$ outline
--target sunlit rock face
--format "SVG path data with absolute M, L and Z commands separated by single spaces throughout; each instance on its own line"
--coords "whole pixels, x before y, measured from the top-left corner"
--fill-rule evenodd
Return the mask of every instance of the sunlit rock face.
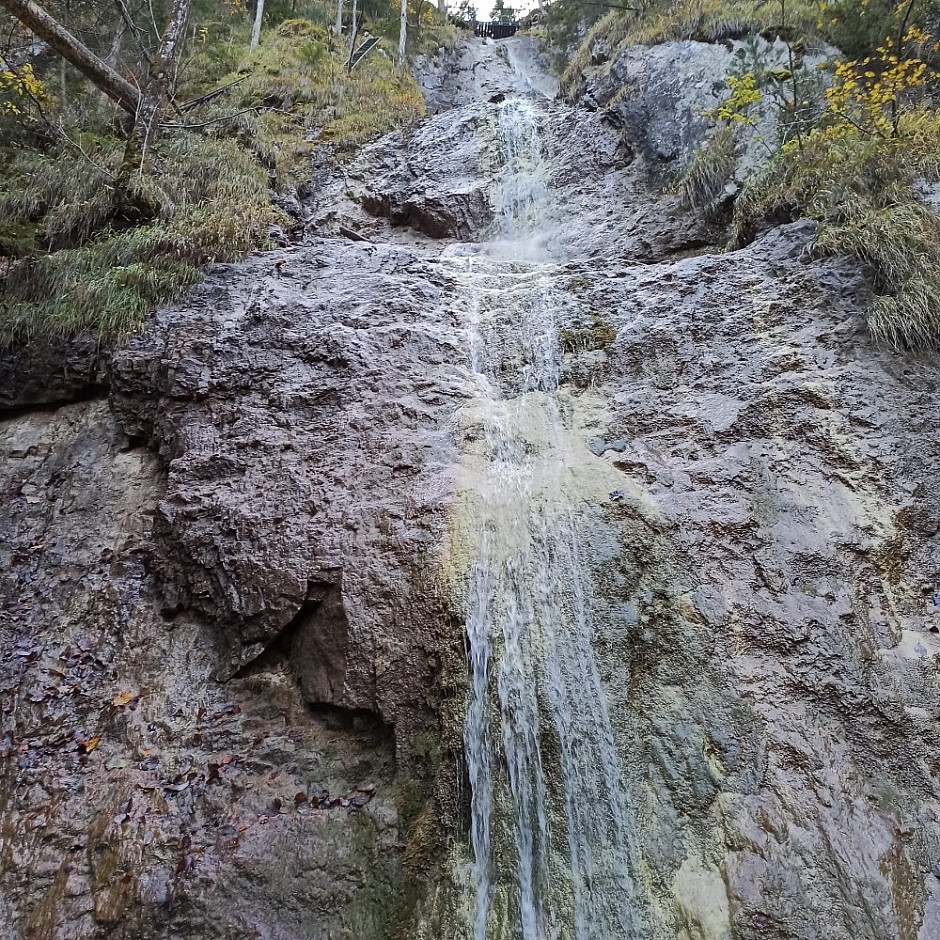
M 791 224 L 736 252 L 709 253 L 708 232 L 652 187 L 640 133 L 604 111 L 557 102 L 531 39 L 466 43 L 426 81 L 438 114 L 410 132 L 378 140 L 310 196 L 306 242 L 208 272 L 205 282 L 117 349 L 6 355 L 0 429 L 0 644 L 0 916 L 4 940 L 101 939 L 460 940 L 935 940 L 940 919 L 940 813 L 936 781 L 940 604 L 937 411 L 939 371 L 932 361 L 877 349 L 863 327 L 868 284 L 852 265 L 812 258 L 812 226 Z

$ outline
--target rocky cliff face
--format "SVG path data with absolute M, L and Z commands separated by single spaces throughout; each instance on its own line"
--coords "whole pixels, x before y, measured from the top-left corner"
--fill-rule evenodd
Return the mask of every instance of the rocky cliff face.
M 636 828 L 643 939 L 930 940 L 940 935 L 940 688 L 940 566 L 936 363 L 877 349 L 862 327 L 867 286 L 861 271 L 810 256 L 811 226 L 790 225 L 737 252 L 706 255 L 707 233 L 649 184 L 651 132 L 604 110 L 554 104 L 530 39 L 468 44 L 428 79 L 438 114 L 412 132 L 379 140 L 313 195 L 305 244 L 209 272 L 206 282 L 106 357 L 88 343 L 46 360 L 36 352 L 7 356 L 1 428 L 0 585 L 0 922 L 8 938 L 374 938 L 463 936 L 472 914 L 462 743 L 467 560 L 455 548 L 473 481 L 476 439 L 464 417 L 470 399 L 467 286 L 449 260 L 483 237 L 498 209 L 502 165 L 491 98 L 536 92 L 547 159 L 548 212 L 538 236 L 552 271 L 566 446 L 575 482 L 571 508 L 595 583 L 593 647 Z M 492 333 L 509 389 L 517 363 L 509 333 Z

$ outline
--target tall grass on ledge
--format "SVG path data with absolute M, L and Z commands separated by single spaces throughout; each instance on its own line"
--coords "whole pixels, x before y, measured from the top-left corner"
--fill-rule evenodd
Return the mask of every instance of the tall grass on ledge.
M 340 162 L 367 140 L 413 122 L 424 114 L 424 100 L 411 74 L 396 70 L 393 45 L 385 39 L 350 73 L 344 68 L 349 49 L 321 24 L 293 18 L 264 34 L 261 46 L 249 53 L 246 35 L 234 55 L 232 37 L 222 29 L 217 40 L 199 41 L 187 61 L 179 99 L 194 98 L 237 80 L 228 92 L 185 114 L 189 129 L 166 130 L 157 142 L 148 171 L 139 183 L 160 209 L 157 219 L 129 228 L 115 217 L 113 187 L 124 149 L 105 109 L 54 113 L 69 131 L 69 140 L 49 150 L 38 138 L 32 145 L 3 146 L 17 128 L 0 126 L 0 347 L 44 337 L 92 333 L 109 340 L 139 330 L 149 312 L 195 283 L 207 262 L 239 260 L 249 250 L 267 247 L 270 226 L 284 220 L 270 203 L 270 189 L 285 190 L 311 178 L 313 155 L 323 145 Z M 445 27 L 436 22 L 423 24 L 422 43 L 433 43 Z M 15 118 L 0 114 L 0 125 Z
M 736 205 L 734 219 L 737 244 L 746 243 L 763 226 L 799 216 L 810 217 L 819 223 L 816 250 L 823 253 L 848 255 L 861 261 L 872 273 L 875 296 L 866 316 L 874 338 L 895 348 L 940 348 L 940 293 L 937 289 L 937 273 L 940 269 L 940 218 L 918 193 L 916 184 L 940 182 L 940 114 L 920 106 L 902 115 L 898 138 L 871 137 L 843 127 L 820 128 L 807 138 L 802 149 L 790 148 L 779 154 L 759 176 L 749 183 Z
M 110 227 L 112 169 L 119 163 L 121 141 L 103 140 L 96 155 L 100 170 L 64 150 L 44 159 L 22 157 L 13 165 L 19 173 L 8 190 L 0 194 L 0 217 L 8 227 L 32 228 L 28 239 L 33 251 L 6 260 L 0 272 L 0 347 L 39 338 L 92 332 L 104 338 L 115 338 L 138 330 L 150 309 L 171 299 L 199 279 L 201 267 L 209 262 L 234 260 L 264 243 L 269 227 L 277 218 L 269 203 L 267 174 L 236 142 L 183 134 L 165 137 L 158 145 L 153 170 L 144 183 L 157 194 L 161 216 L 146 225 L 118 230 Z

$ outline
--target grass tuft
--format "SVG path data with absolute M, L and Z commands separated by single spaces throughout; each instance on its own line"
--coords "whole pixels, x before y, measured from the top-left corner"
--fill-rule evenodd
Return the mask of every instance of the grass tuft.
M 109 340 L 140 329 L 150 309 L 173 298 L 198 280 L 201 267 L 212 261 L 236 261 L 249 250 L 266 247 L 270 226 L 285 220 L 270 204 L 270 189 L 285 190 L 311 178 L 313 158 L 323 147 L 340 162 L 367 140 L 413 122 L 424 114 L 424 100 L 410 72 L 400 74 L 395 65 L 396 46 L 385 38 L 351 73 L 344 68 L 349 48 L 322 25 L 306 19 L 292 19 L 265 33 L 258 49 L 248 53 L 247 38 L 220 29 L 218 38 L 199 42 L 186 62 L 179 100 L 193 99 L 230 82 L 241 80 L 226 93 L 173 119 L 195 126 L 163 132 L 153 151 L 147 173 L 138 182 L 147 203 L 160 207 L 156 219 L 133 229 L 116 215 L 113 189 L 125 144 L 113 129 L 110 112 L 97 101 L 60 116 L 69 136 L 50 147 L 24 145 L 9 134 L 0 137 L 0 182 L 0 347 L 42 337 L 90 332 Z M 428 47 L 457 36 L 436 12 L 426 12 L 414 43 Z
M 99 168 L 63 149 L 37 161 L 24 154 L 12 162 L 15 174 L 0 197 L 0 211 L 7 231 L 31 222 L 36 253 L 7 259 L 0 271 L 0 346 L 50 336 L 91 332 L 105 338 L 119 337 L 140 328 L 147 313 L 197 281 L 201 266 L 212 261 L 236 260 L 253 247 L 264 245 L 269 227 L 279 218 L 269 204 L 267 174 L 236 142 L 189 135 L 165 136 L 154 153 L 152 173 L 144 182 L 155 191 L 161 208 L 160 217 L 146 226 L 116 230 L 110 184 L 121 155 L 120 141 L 103 139 L 95 154 Z
M 697 150 L 681 174 L 677 188 L 683 208 L 697 210 L 706 220 L 715 220 L 719 218 L 725 205 L 725 188 L 735 173 L 737 143 L 736 128 L 732 125 L 727 125 L 719 129 Z

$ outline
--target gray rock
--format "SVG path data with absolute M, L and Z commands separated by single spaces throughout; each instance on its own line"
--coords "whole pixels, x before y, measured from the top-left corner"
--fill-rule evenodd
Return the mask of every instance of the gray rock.
M 624 133 L 641 156 L 652 179 L 663 185 L 668 184 L 696 152 L 716 131 L 705 114 L 729 96 L 727 77 L 731 73 L 754 70 L 755 64 L 748 56 L 757 56 L 763 71 L 787 70 L 790 57 L 784 42 L 756 37 L 749 42 L 736 38 L 720 43 L 704 43 L 690 40 L 624 48 L 611 62 L 603 56 L 585 71 L 581 87 L 575 93 L 575 98 L 609 110 L 623 128 Z M 764 99 L 748 111 L 752 123 L 738 128 L 738 148 L 735 180 L 739 183 L 766 162 L 769 149 L 779 140 L 778 103 L 764 86 Z M 799 58 L 808 76 L 821 83 L 816 93 L 821 93 L 827 77 L 817 68 L 838 53 L 828 47 Z
M 473 191 L 495 212 L 497 171 L 480 140 L 495 126 L 496 65 L 473 103 L 365 151 L 344 176 L 321 185 L 312 229 L 369 226 L 369 242 L 309 235 L 307 245 L 212 269 L 203 283 L 112 354 L 110 397 L 15 412 L 0 425 L 0 690 L 0 804 L 3 808 L 0 916 L 11 940 L 357 938 L 464 936 L 467 795 L 461 754 L 466 674 L 462 605 L 444 585 L 465 560 L 452 542 L 473 444 L 454 416 L 469 399 L 465 330 L 473 299 L 446 259 L 487 223 L 466 200 Z M 934 866 L 940 837 L 936 587 L 940 580 L 937 416 L 940 367 L 874 347 L 863 325 L 868 283 L 852 264 L 811 257 L 812 224 L 787 225 L 741 251 L 687 256 L 702 231 L 647 181 L 648 132 L 540 99 L 552 202 L 542 224 L 553 329 L 605 335 L 567 350 L 560 404 L 571 479 L 570 505 L 596 587 L 591 643 L 637 828 L 639 901 L 650 940 L 680 937 L 797 940 L 930 940 L 940 905 Z M 442 242 L 365 212 L 369 192 L 401 208 L 425 200 L 406 221 L 417 229 L 449 225 Z M 491 332 L 506 396 L 518 395 L 513 323 Z M 70 380 L 53 394 L 7 392 L 20 405 L 61 401 L 99 382 Z M 664 118 L 655 136 L 663 153 L 681 152 L 687 131 Z M 486 59 L 500 47 L 472 43 L 469 54 Z

